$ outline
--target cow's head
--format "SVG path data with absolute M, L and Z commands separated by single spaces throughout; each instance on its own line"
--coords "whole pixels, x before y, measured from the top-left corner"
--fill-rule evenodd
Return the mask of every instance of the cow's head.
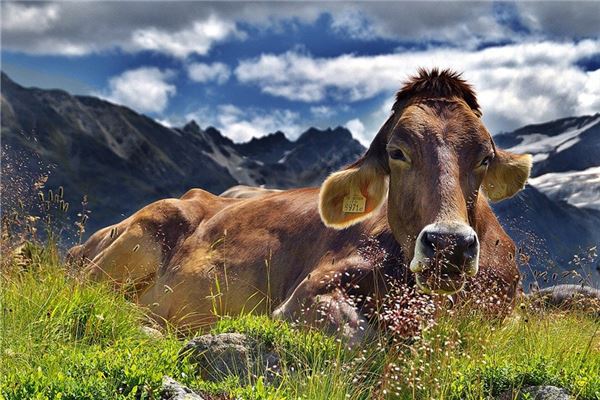
M 404 250 L 412 272 L 416 274 L 417 282 L 423 290 L 441 293 L 452 293 L 461 289 L 467 276 L 476 275 L 479 267 L 479 242 L 475 217 L 480 191 L 491 200 L 497 201 L 513 196 L 524 187 L 531 169 L 531 156 L 512 154 L 497 148 L 480 119 L 481 113 L 473 90 L 458 74 L 448 71 L 421 71 L 419 76 L 412 79 L 398 92 L 392 114 L 377 134 L 364 156 L 348 168 L 333 174 L 323 183 L 320 193 L 319 211 L 324 224 L 340 230 L 368 218 L 382 205 L 387 193 L 388 203 L 387 218 L 395 238 Z

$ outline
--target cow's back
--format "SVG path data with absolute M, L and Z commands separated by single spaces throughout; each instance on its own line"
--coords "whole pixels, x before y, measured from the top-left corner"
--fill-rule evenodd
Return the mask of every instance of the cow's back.
M 199 189 L 191 189 L 180 198 L 165 199 L 149 204 L 121 222 L 97 231 L 84 243 L 69 249 L 68 258 L 73 262 L 81 262 L 85 265 L 88 276 L 96 280 L 107 279 L 120 283 L 144 279 L 155 272 L 159 266 L 164 265 L 183 241 L 196 230 L 201 221 L 212 216 L 223 208 L 239 200 L 221 198 Z

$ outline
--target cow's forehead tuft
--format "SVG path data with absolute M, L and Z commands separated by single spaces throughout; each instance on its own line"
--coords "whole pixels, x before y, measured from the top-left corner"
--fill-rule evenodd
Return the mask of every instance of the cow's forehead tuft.
M 471 85 L 464 80 L 459 73 L 447 69 L 441 70 L 435 68 L 430 70 L 420 69 L 418 74 L 410 78 L 404 85 L 396 95 L 396 101 L 392 110 L 398 110 L 414 97 L 424 97 L 444 99 L 458 98 L 464 100 L 467 105 L 476 113 L 480 113 L 480 108 L 474 91 Z

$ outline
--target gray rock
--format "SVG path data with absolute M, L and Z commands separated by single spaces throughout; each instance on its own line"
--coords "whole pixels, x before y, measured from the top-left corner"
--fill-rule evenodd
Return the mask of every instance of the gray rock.
M 164 337 L 163 333 L 159 330 L 152 327 L 146 326 L 140 326 L 140 331 L 149 338 L 152 339 L 161 339 Z
M 504 393 L 497 398 L 499 400 L 510 400 L 514 399 L 519 400 L 569 400 L 573 399 L 566 390 L 555 386 L 545 385 L 540 386 L 532 386 L 526 387 L 518 391 L 518 393 L 514 391 L 508 391 Z
M 168 376 L 163 377 L 161 392 L 161 400 L 204 400 L 204 398 L 187 387 L 181 384 Z
M 217 335 L 202 335 L 191 340 L 180 350 L 180 357 L 187 357 L 190 362 L 196 364 L 203 379 L 213 381 L 218 381 L 229 375 L 237 376 L 243 382 L 252 382 L 259 376 L 263 376 L 268 383 L 276 380 L 280 373 L 280 358 L 272 349 L 260 342 L 243 334 L 235 333 L 226 333 Z
M 572 284 L 559 284 L 532 292 L 529 297 L 533 304 L 537 306 L 544 307 L 548 306 L 565 309 L 578 309 L 587 311 L 600 316 L 600 290 L 592 287 Z

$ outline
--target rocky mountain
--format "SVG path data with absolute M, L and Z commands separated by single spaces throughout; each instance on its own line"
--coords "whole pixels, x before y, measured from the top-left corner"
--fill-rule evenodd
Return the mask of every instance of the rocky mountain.
M 73 96 L 63 91 L 24 88 L 2 73 L 0 102 L 2 117 L 3 177 L 6 181 L 7 159 L 18 160 L 22 168 L 33 170 L 48 165 L 54 166 L 46 186 L 50 188 L 64 187 L 66 196 L 74 205 L 86 193 L 92 212 L 87 233 L 120 220 L 155 199 L 179 196 L 190 188 L 199 187 L 217 194 L 236 184 L 260 185 L 281 188 L 318 185 L 328 174 L 353 161 L 365 150 L 344 127 L 322 130 L 310 128 L 295 141 L 291 141 L 280 131 L 243 143 L 235 143 L 211 126 L 203 130 L 194 120 L 180 128 L 168 128 L 130 109 L 88 96 Z M 534 153 L 533 177 L 526 189 L 514 198 L 493 206 L 501 222 L 520 247 L 526 284 L 537 280 L 529 271 L 556 270 L 560 277 L 562 271 L 580 267 L 572 262 L 574 255 L 579 254 L 584 268 L 579 271 L 593 271 L 595 280 L 600 282 L 596 260 L 588 261 L 589 248 L 600 244 L 600 115 L 567 118 L 495 135 L 497 145 L 519 152 Z
M 532 153 L 534 162 L 532 176 L 526 189 L 514 198 L 493 206 L 510 234 L 521 244 L 525 257 L 531 257 L 531 263 L 537 270 L 555 265 L 560 270 L 576 268 L 581 274 L 591 273 L 594 280 L 600 283 L 600 264 L 590 248 L 600 245 L 600 112 L 592 116 L 571 117 L 540 124 L 526 126 L 511 132 L 496 135 L 494 139 L 499 146 L 518 153 Z M 529 280 L 534 280 L 530 273 Z
M 314 186 L 319 184 L 329 173 L 354 160 L 364 152 L 364 147 L 344 128 L 321 130 L 310 128 L 295 141 L 288 140 L 283 133 L 279 132 L 241 144 L 234 143 L 214 128 L 201 129 L 193 120 L 182 128 L 171 129 L 128 108 L 89 96 L 73 96 L 61 90 L 45 90 L 21 87 L 2 72 L 1 79 L 1 128 L 3 156 L 19 161 L 24 169 L 35 169 L 42 165 L 53 166 L 46 187 L 63 186 L 67 197 L 76 205 L 86 193 L 92 214 L 89 220 L 88 231 L 116 222 L 148 203 L 161 198 L 180 196 L 190 188 L 199 187 L 217 194 L 236 184 L 263 185 L 270 187 Z

